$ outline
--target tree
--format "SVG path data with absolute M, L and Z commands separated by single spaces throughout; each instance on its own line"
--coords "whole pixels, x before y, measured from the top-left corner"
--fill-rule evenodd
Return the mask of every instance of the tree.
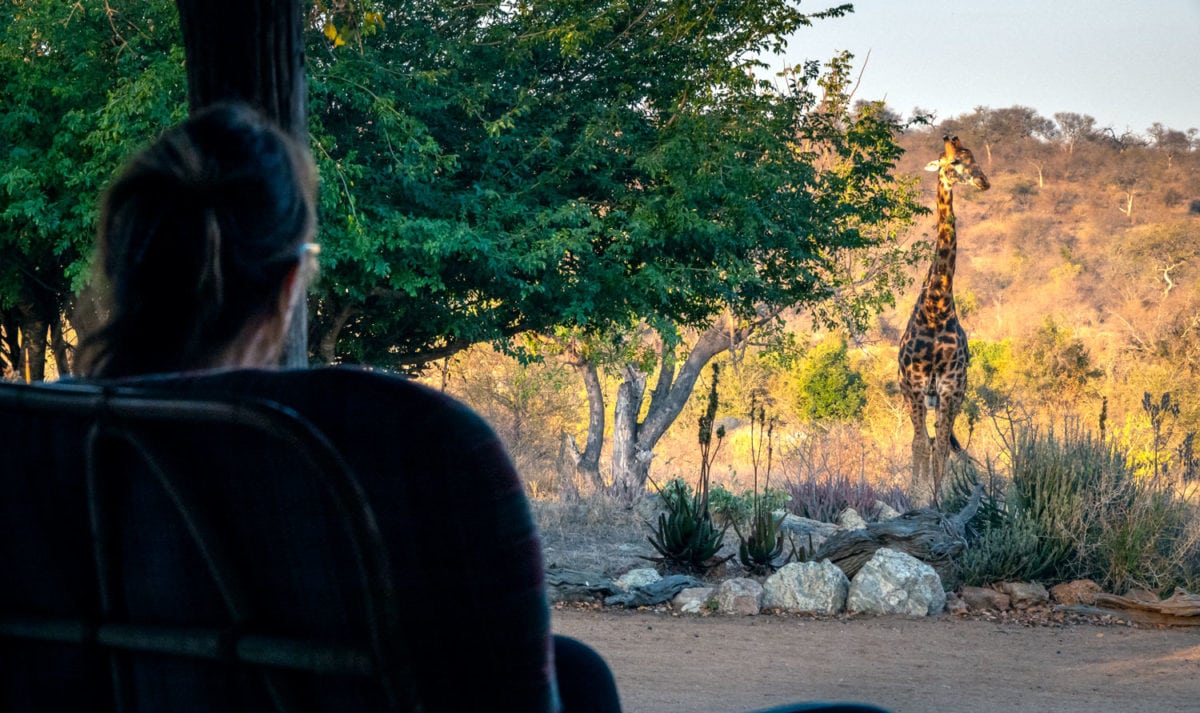
M 186 55 L 189 108 L 193 112 L 220 101 L 241 100 L 256 108 L 303 145 L 307 145 L 305 56 L 304 52 L 305 4 L 300 0 L 176 0 Z M 282 361 L 288 366 L 302 366 L 308 363 L 307 332 L 307 309 L 304 301 L 298 301 L 293 312 Z M 353 15 L 357 8 L 348 8 L 345 13 Z
M 653 447 L 687 400 L 701 366 L 789 308 L 838 297 L 827 317 L 861 322 L 900 279 L 901 251 L 889 242 L 916 210 L 913 187 L 888 176 L 899 152 L 891 136 L 900 127 L 880 103 L 849 107 L 847 55 L 836 59 L 824 75 L 815 63 L 795 72 L 782 90 L 753 76 L 756 55 L 782 48 L 783 38 L 815 18 L 842 14 L 846 7 L 806 16 L 788 2 L 652 3 L 634 8 L 616 1 L 587 5 L 550 0 L 535 4 L 509 3 L 444 6 L 402 2 L 382 10 L 381 25 L 358 49 L 323 37 L 310 44 L 314 141 L 323 176 L 323 272 L 311 338 L 324 359 L 413 368 L 483 340 L 505 345 L 516 334 L 543 335 L 520 349 L 553 347 L 574 362 L 588 390 L 592 420 L 578 468 L 596 481 L 606 412 L 599 376 L 608 369 L 622 375 L 614 415 L 614 469 L 621 492 L 641 492 Z M 643 414 L 647 378 L 659 374 Z
M 0 48 L 0 142 L 5 157 L 0 177 L 0 316 L 5 339 L 0 340 L 0 369 L 39 381 L 44 375 L 46 348 L 52 351 L 61 373 L 71 362 L 67 316 L 74 308 L 76 289 L 82 284 L 95 227 L 97 195 L 124 156 L 180 116 L 178 101 L 182 98 L 182 55 L 173 44 L 174 14 L 169 2 L 157 0 L 149 2 L 107 2 L 103 8 L 90 4 L 66 4 L 23 1 L 6 3 L 0 11 L 4 35 Z
M 796 408 L 801 417 L 812 422 L 853 420 L 858 417 L 866 403 L 866 384 L 861 373 L 851 367 L 848 355 L 848 347 L 844 337 L 822 342 L 809 354 L 795 374 L 795 392 Z

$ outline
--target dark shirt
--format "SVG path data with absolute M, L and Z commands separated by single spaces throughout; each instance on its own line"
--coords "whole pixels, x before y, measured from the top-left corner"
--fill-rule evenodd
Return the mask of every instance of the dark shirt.
M 491 429 L 468 408 L 437 392 L 397 377 L 350 368 L 295 371 L 244 370 L 144 377 L 120 383 L 195 396 L 238 395 L 270 400 L 294 409 L 326 435 L 357 475 L 378 521 L 397 586 L 399 628 L 413 668 L 421 702 L 427 711 L 507 710 L 548 712 L 557 706 L 551 658 L 549 624 L 539 545 L 522 487 L 503 448 Z M 7 492 L 0 506 L 0 569 L 8 583 L 0 589 L 0 606 L 59 616 L 87 609 L 94 573 L 85 547 L 86 523 L 76 438 L 51 424 L 13 424 L 0 415 L 0 444 L 17 480 L 5 475 Z M 237 538 L 273 555 L 262 564 L 264 589 L 279 579 L 327 578 L 345 566 L 324 550 L 329 514 L 300 512 L 304 487 L 289 488 L 285 477 L 280 485 L 246 483 L 246 495 L 262 515 L 229 525 Z M 151 542 L 128 554 L 125 576 L 139 585 L 131 588 L 129 607 L 144 616 L 169 618 L 172 607 L 203 608 L 208 598 L 189 572 L 199 567 L 196 556 L 167 536 L 155 542 L 156 532 L 180 527 L 158 515 L 169 508 L 151 495 L 137 495 L 130 505 L 130 531 Z M 95 709 L 88 696 L 88 675 L 72 654 L 53 646 L 32 653 L 3 645 L 0 663 L 4 710 Z M 142 666 L 135 680 L 138 693 L 166 704 L 155 710 L 222 710 L 228 699 L 205 678 L 154 664 Z M 282 602 L 265 619 L 311 618 L 346 608 L 343 601 Z M 215 464 L 229 458 L 243 468 L 254 455 L 253 443 L 211 443 Z M 313 703 L 335 710 L 348 694 L 335 685 L 314 693 Z M 326 627 L 355 626 L 355 621 L 330 614 Z

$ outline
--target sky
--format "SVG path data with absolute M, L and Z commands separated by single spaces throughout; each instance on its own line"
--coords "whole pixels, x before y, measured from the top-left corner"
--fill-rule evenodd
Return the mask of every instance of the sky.
M 855 99 L 882 100 L 906 118 L 915 106 L 935 112 L 937 121 L 971 111 L 977 106 L 1003 108 L 1018 105 L 1031 106 L 1048 119 L 1061 110 L 1094 116 L 1098 126 L 1142 134 L 1156 121 L 1172 129 L 1200 128 L 1200 0 L 851 0 L 856 11 L 846 17 L 816 21 L 793 36 L 784 57 L 767 60 L 775 70 L 808 59 L 826 59 L 842 49 L 854 53 L 855 71 L 866 66 Z M 802 0 L 801 10 L 811 12 L 839 3 L 835 0 Z

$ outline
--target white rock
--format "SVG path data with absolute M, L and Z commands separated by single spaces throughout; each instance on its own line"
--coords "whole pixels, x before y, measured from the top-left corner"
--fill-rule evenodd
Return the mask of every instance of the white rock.
M 712 597 L 715 589 L 711 587 L 701 587 L 697 588 L 688 588 L 681 591 L 672 601 L 672 606 L 683 613 L 692 614 L 697 614 L 702 612 Z
M 809 551 L 809 555 L 816 551 L 825 541 L 830 536 L 838 529 L 837 525 L 801 517 L 791 514 L 787 514 L 781 524 L 782 530 L 794 540 L 796 545 Z M 785 536 L 785 542 L 789 539 Z
M 894 509 L 887 503 L 881 500 L 875 500 L 876 520 L 881 522 L 891 520 L 898 517 L 902 514 Z
M 856 530 L 866 528 L 867 524 L 863 517 L 853 508 L 847 508 L 838 516 L 837 523 L 840 530 Z
M 718 604 L 718 611 L 728 614 L 751 615 L 758 615 L 761 610 L 763 595 L 763 586 L 756 581 L 748 578 L 735 578 L 724 581 L 720 584 L 715 594 L 715 599 Z
M 850 585 L 847 606 L 850 611 L 872 614 L 899 614 L 911 616 L 923 616 L 940 613 L 945 607 L 946 599 L 940 578 L 933 568 L 910 555 L 881 547 L 856 575 Z
M 641 568 L 628 571 L 616 580 L 616 586 L 625 591 L 655 583 L 662 579 L 661 575 L 653 568 Z
M 768 578 L 764 585 L 763 607 L 794 612 L 804 612 L 822 614 L 835 614 L 845 609 L 850 583 L 843 571 L 827 559 L 820 563 L 808 562 L 787 564 Z

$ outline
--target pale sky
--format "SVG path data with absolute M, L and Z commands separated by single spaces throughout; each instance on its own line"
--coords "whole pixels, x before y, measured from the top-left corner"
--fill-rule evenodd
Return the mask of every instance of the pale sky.
M 934 111 L 938 121 L 967 112 L 980 105 L 996 108 L 1025 104 L 1049 119 L 1062 110 L 1095 116 L 1098 126 L 1142 134 L 1156 121 L 1174 129 L 1200 128 L 1200 0 L 866 0 L 851 0 L 856 11 L 842 18 L 817 21 L 811 28 L 802 28 L 789 43 L 786 59 L 768 59 L 774 68 L 808 59 L 826 59 L 842 49 L 854 53 L 856 72 L 870 53 L 856 99 L 885 100 L 892 109 L 907 117 L 915 106 Z M 811 12 L 836 4 L 838 0 L 803 0 L 800 9 Z

